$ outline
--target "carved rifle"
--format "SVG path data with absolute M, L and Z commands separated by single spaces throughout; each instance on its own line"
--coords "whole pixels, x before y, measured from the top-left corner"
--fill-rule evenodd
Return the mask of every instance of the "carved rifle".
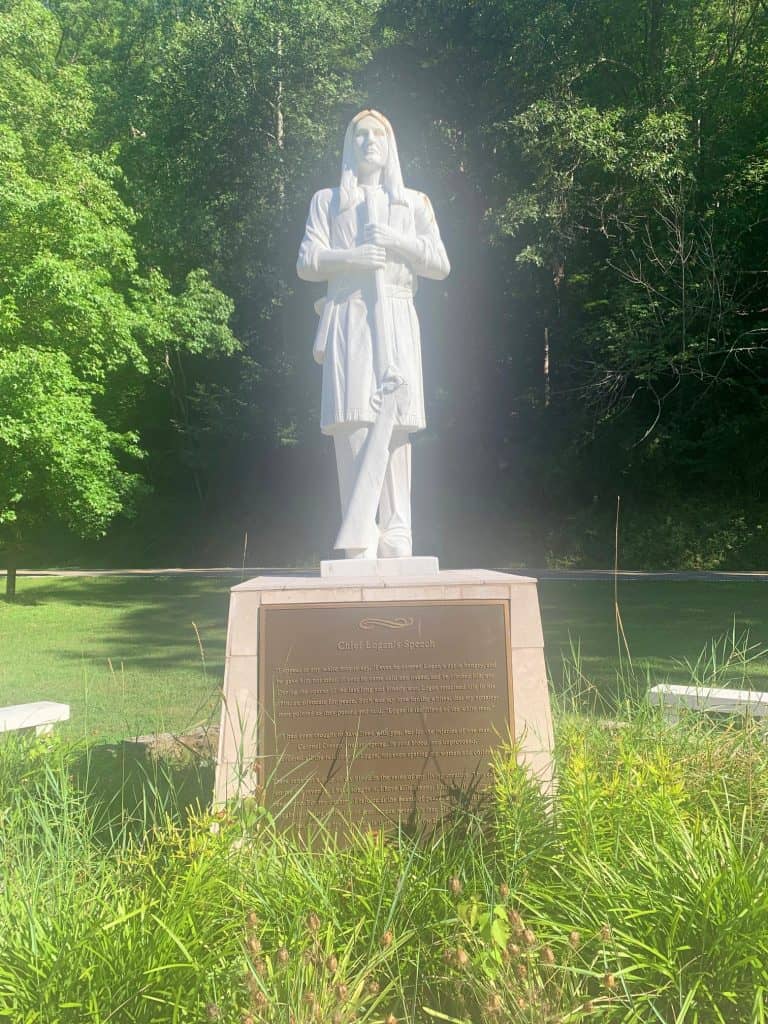
M 348 507 L 335 542 L 336 549 L 366 549 L 375 531 L 376 517 L 389 458 L 392 433 L 396 419 L 407 411 L 409 400 L 407 383 L 394 365 L 390 316 L 386 300 L 385 269 L 381 268 L 374 271 L 369 301 L 373 351 L 373 362 L 378 388 L 376 399 L 378 411 L 363 448 L 359 470 L 354 483 Z M 375 194 L 374 189 L 366 189 L 366 202 L 368 223 L 376 223 Z

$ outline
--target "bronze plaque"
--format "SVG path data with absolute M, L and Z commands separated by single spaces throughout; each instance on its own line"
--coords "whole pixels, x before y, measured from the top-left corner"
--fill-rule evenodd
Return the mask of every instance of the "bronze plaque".
M 482 787 L 493 748 L 510 737 L 512 718 L 508 607 L 505 600 L 262 606 L 260 610 L 260 745 L 268 804 L 298 825 L 313 817 L 358 825 L 433 822 L 447 812 L 455 800 Z

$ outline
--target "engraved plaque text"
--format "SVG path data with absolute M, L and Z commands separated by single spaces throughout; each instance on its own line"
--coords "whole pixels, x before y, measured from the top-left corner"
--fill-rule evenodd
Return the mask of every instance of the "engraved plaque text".
M 457 798 L 483 785 L 492 749 L 509 738 L 512 720 L 508 606 L 504 600 L 263 606 L 260 611 L 260 746 L 268 803 L 291 821 L 302 823 L 310 816 L 374 826 L 403 822 L 426 823 L 439 819 Z

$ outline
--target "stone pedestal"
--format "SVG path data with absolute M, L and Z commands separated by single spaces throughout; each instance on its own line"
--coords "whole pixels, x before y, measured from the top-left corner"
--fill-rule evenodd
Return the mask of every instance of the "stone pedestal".
M 407 557 L 365 559 L 361 558 L 326 560 L 320 562 L 321 578 L 336 579 L 354 577 L 391 578 L 396 577 L 405 578 L 433 576 L 439 572 L 439 563 L 437 558 L 432 556 L 413 556 Z
M 216 804 L 262 791 L 273 808 L 288 806 L 286 821 L 340 814 L 342 820 L 357 825 L 437 820 L 457 795 L 481 787 L 493 749 L 511 738 L 518 745 L 519 755 L 547 792 L 552 785 L 552 731 L 536 580 L 485 570 L 439 571 L 435 559 L 390 560 L 425 564 L 399 567 L 381 561 L 325 563 L 322 577 L 258 577 L 232 588 L 224 692 L 215 795 Z

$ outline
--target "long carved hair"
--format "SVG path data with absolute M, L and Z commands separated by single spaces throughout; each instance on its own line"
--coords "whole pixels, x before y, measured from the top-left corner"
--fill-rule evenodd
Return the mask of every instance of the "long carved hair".
M 361 111 L 352 118 L 346 130 L 342 158 L 340 193 L 340 211 L 346 210 L 362 199 L 362 192 L 358 183 L 355 161 L 354 134 L 357 123 L 367 115 L 380 122 L 385 129 L 388 145 L 388 154 L 387 161 L 382 171 L 382 186 L 389 195 L 391 202 L 406 205 L 405 191 L 394 132 L 389 120 L 378 111 L 365 109 Z

